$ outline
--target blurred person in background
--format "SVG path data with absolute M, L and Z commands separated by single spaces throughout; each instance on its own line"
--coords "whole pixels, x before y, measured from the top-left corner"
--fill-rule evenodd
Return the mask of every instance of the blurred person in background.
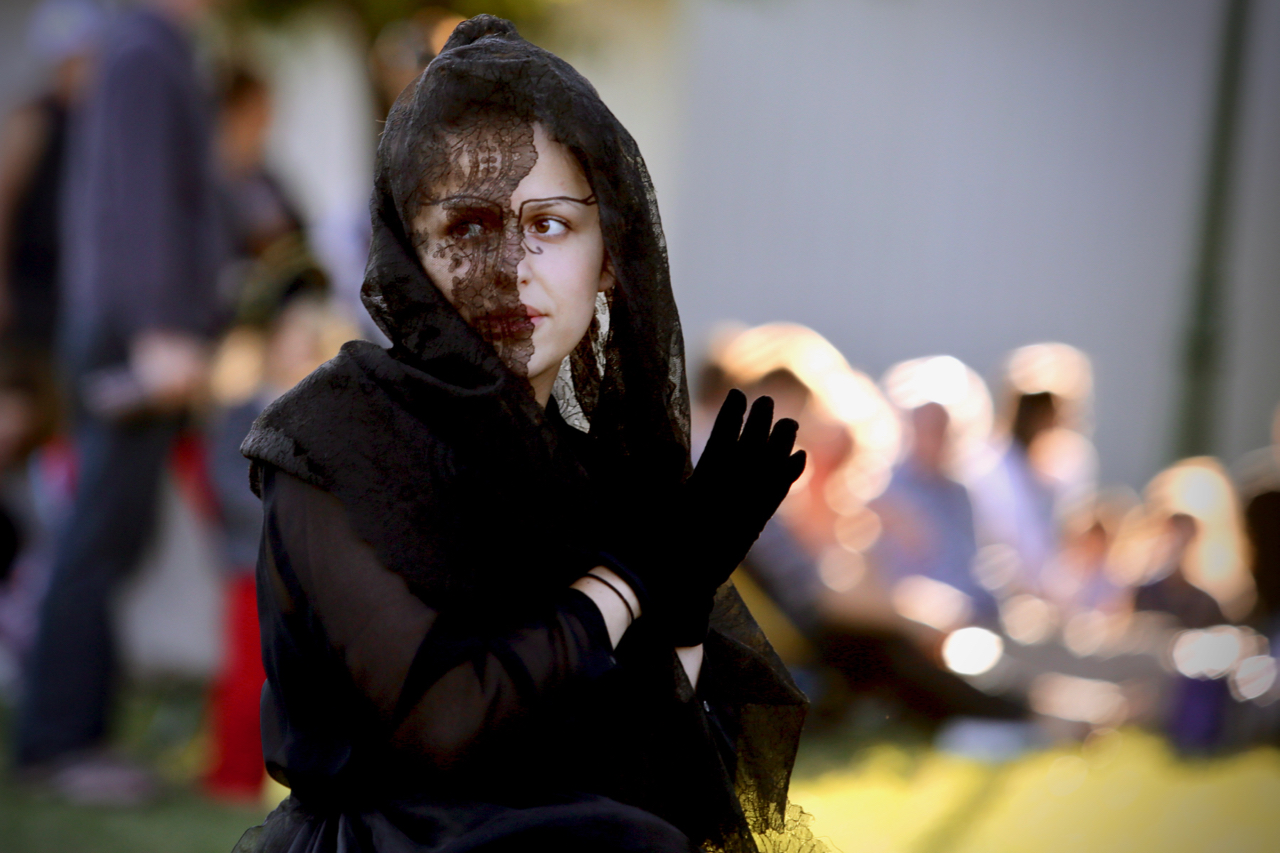
M 1237 697 L 1243 702 L 1235 708 L 1232 723 L 1237 740 L 1246 742 L 1266 742 L 1280 746 L 1280 687 L 1277 677 L 1276 655 L 1280 647 L 1280 490 L 1270 488 L 1253 495 L 1246 503 L 1245 514 L 1246 531 L 1252 548 L 1252 571 L 1258 597 L 1248 622 L 1266 640 L 1270 667 L 1261 659 L 1256 683 L 1249 685 L 1237 684 Z
M 1038 439 L 1051 433 L 1057 425 L 1059 402 L 1049 391 L 1017 393 L 1013 401 L 1008 440 L 995 465 L 970 484 L 979 539 L 982 545 L 998 544 L 1008 547 L 1016 557 L 1018 566 L 1013 586 L 1024 591 L 1039 591 L 1046 564 L 1058 549 L 1058 534 L 1053 483 L 1033 463 L 1033 448 Z
M 979 548 L 990 555 L 998 551 L 1013 571 L 1003 586 L 1002 594 L 1046 595 L 1047 573 L 1053 571 L 1053 561 L 1061 546 L 1061 522 L 1092 502 L 1096 491 L 1097 453 L 1088 437 L 1093 383 L 1091 362 L 1086 354 L 1069 344 L 1048 342 L 1018 347 L 1007 356 L 1002 377 L 1006 392 L 1004 439 L 993 443 L 987 462 L 973 466 L 964 477 L 973 501 Z
M 221 100 L 216 147 L 226 194 L 225 216 L 234 258 L 223 271 L 221 285 L 233 295 L 238 306 L 235 324 L 224 338 L 213 368 L 212 392 L 221 406 L 209 426 L 208 462 L 220 516 L 227 575 L 224 599 L 223 659 L 210 694 L 212 763 L 205 780 L 205 790 L 224 800 L 257 802 L 264 776 L 259 717 L 260 695 L 265 676 L 261 661 L 254 574 L 261 533 L 262 504 L 249 488 L 249 463 L 239 452 L 240 445 L 261 410 L 336 352 L 325 279 L 308 252 L 299 219 L 281 189 L 265 167 L 263 153 L 271 118 L 271 102 L 265 85 L 243 67 L 229 71 Z M 350 336 L 345 328 L 336 333 L 343 340 Z
M 262 338 L 260 379 L 242 402 L 233 402 L 220 412 L 209 429 L 209 463 L 221 517 L 225 558 L 228 569 L 224 613 L 224 659 L 211 692 L 212 765 L 205 781 L 210 794 L 230 800 L 256 801 L 261 791 L 264 773 L 259 721 L 260 699 L 265 675 L 261 658 L 256 599 L 255 570 L 262 529 L 262 504 L 249 487 L 249 463 L 239 449 L 251 426 L 266 406 L 335 354 L 334 340 L 349 337 L 326 300 L 326 282 L 314 266 L 277 278 L 272 297 L 260 294 L 245 302 L 236 331 L 257 331 Z
M 811 407 L 802 406 L 797 410 L 777 410 L 801 423 L 796 444 L 810 454 L 812 474 L 797 484 L 775 523 L 793 536 L 789 544 L 783 531 L 764 533 L 748 555 L 743 570 L 759 579 L 778 604 L 795 597 L 795 587 L 816 591 L 813 607 L 796 626 L 807 632 L 822 664 L 836 674 L 837 680 L 818 710 L 828 719 L 838 719 L 851 701 L 873 696 L 887 701 L 909 719 L 932 728 L 953 717 L 1023 718 L 1025 711 L 1018 703 L 984 693 L 942 667 L 935 659 L 944 634 L 934 628 L 906 619 L 896 611 L 891 582 L 879 572 L 875 545 L 861 558 L 839 544 L 836 514 L 830 510 L 827 482 L 848 456 L 858 451 L 852 442 L 827 440 L 809 444 L 805 440 L 832 432 Z M 748 387 L 749 396 L 760 395 L 766 387 L 774 394 L 782 382 L 775 376 L 758 387 Z M 845 587 L 851 571 L 863 574 L 853 586 Z M 807 568 L 804 585 L 796 583 L 800 565 Z M 791 398 L 799 402 L 806 399 L 796 392 Z M 879 607 L 867 608 L 870 601 L 880 601 Z M 945 628 L 961 627 L 960 621 Z
M 947 465 L 951 454 L 950 417 L 945 407 L 934 401 L 915 408 L 908 414 L 911 442 L 907 456 L 895 469 L 886 491 L 870 504 L 882 523 L 882 534 L 870 554 L 886 582 L 893 584 L 915 575 L 945 584 L 966 595 L 973 620 L 993 624 L 998 614 L 995 598 L 974 579 L 972 569 L 977 550 L 972 505 L 966 488 L 947 476 Z
M 896 445 L 884 436 L 896 430 L 896 416 L 872 383 L 853 370 L 826 340 L 807 328 L 771 323 L 720 341 L 702 374 L 694 431 L 727 389 L 737 384 L 752 398 L 768 395 L 775 400 L 775 413 L 798 422 L 797 445 L 809 454 L 805 475 L 793 486 L 779 513 L 767 524 L 734 579 L 784 660 L 804 674 L 814 664 L 832 677 L 817 679 L 810 686 L 820 697 L 816 710 L 819 721 L 839 724 L 853 704 L 875 696 L 912 720 L 931 728 L 957 715 L 1019 720 L 1026 713 L 1017 703 L 981 692 L 933 660 L 944 636 L 939 630 L 900 616 L 873 559 L 881 522 L 859 497 L 880 490 Z M 875 413 L 865 422 L 852 422 L 835 414 L 847 404 L 846 411 Z
M 92 0 L 46 0 L 33 8 L 27 32 L 27 51 L 40 63 L 45 78 L 39 91 L 16 108 L 5 120 L 0 136 L 0 356 L 4 401 L 0 415 L 5 446 L 0 452 L 4 486 L 0 487 L 0 510 L 5 516 L 6 575 L 13 570 L 9 583 L 0 582 L 0 643 L 15 662 L 25 655 L 34 633 L 35 608 L 48 580 L 50 533 L 69 499 L 63 476 L 70 456 L 65 442 L 56 440 L 63 427 L 55 344 L 59 302 L 60 218 L 67 131 L 70 115 L 81 99 L 90 75 L 104 14 Z
M 1065 526 L 1063 546 L 1051 563 L 1044 588 L 1048 598 L 1061 612 L 1064 618 L 1079 613 L 1094 611 L 1112 615 L 1125 613 L 1130 607 L 1132 592 L 1114 578 L 1109 559 L 1111 548 L 1122 520 L 1123 510 L 1110 504 L 1105 497 L 1100 497 L 1088 508 L 1075 514 Z
M 369 55 L 369 66 L 379 97 L 382 115 L 386 115 L 401 92 L 414 80 L 441 49 L 456 26 L 465 19 L 451 11 L 440 7 L 427 7 L 420 10 L 409 18 L 392 21 L 384 26 L 375 39 Z
M 1269 638 L 1273 648 L 1280 648 L 1280 490 L 1267 490 L 1251 497 L 1246 505 L 1245 512 L 1246 529 L 1252 549 L 1252 565 L 1254 582 L 1257 590 L 1257 601 L 1249 621 L 1264 635 Z
M 301 218 L 278 182 L 265 165 L 265 149 L 272 118 L 272 103 L 266 85 L 245 68 L 235 67 L 229 71 L 223 89 L 216 128 L 216 151 L 225 201 L 224 219 L 233 260 L 224 273 L 224 287 L 231 302 L 240 300 L 246 276 L 255 262 L 264 261 L 269 264 L 281 253 L 295 253 L 302 248 Z
M 98 5 L 88 0 L 45 0 L 32 13 L 27 39 L 30 52 L 49 70 L 45 89 L 10 113 L 0 134 L 0 332 L 6 340 L 23 348 L 31 357 L 51 361 L 58 313 L 58 284 L 60 255 L 59 214 L 63 183 L 68 116 L 83 95 L 104 16 Z
M 0 592 L 4 592 L 19 555 L 39 529 L 25 464 L 31 453 L 51 436 L 56 428 L 58 409 L 52 381 L 40 364 L 27 357 L 23 351 L 0 344 Z M 6 636 L 4 620 L 0 618 L 0 642 L 25 639 Z
M 206 384 L 208 342 L 218 325 L 216 278 L 225 252 L 206 95 L 196 76 L 191 33 L 215 0 L 150 0 L 115 17 L 105 30 L 99 69 L 70 131 L 62 223 L 60 350 L 75 397 L 75 435 L 79 465 L 74 504 L 60 539 L 36 640 L 28 662 L 16 729 L 17 762 L 26 775 L 79 802 L 130 803 L 149 797 L 155 789 L 150 774 L 104 749 L 116 674 L 110 610 L 111 592 L 136 564 L 154 529 L 162 471 L 187 414 Z
M 1156 563 L 1155 579 L 1140 586 L 1134 593 L 1133 610 L 1165 614 L 1178 629 L 1206 629 L 1225 624 L 1227 619 L 1213 596 L 1191 583 L 1184 565 L 1198 531 L 1197 520 L 1186 513 L 1173 513 L 1164 520 L 1161 533 L 1155 544 L 1154 556 Z M 1205 753 L 1216 747 L 1221 737 L 1229 698 L 1228 684 L 1225 680 L 1194 677 L 1179 672 L 1174 675 L 1173 693 L 1166 709 L 1164 724 L 1170 740 L 1182 751 L 1188 753 Z
M 1198 524 L 1195 518 L 1185 513 L 1173 513 L 1164 520 L 1161 535 L 1157 540 L 1154 555 L 1156 566 L 1151 579 L 1134 591 L 1133 605 L 1135 610 L 1165 613 L 1178 627 L 1194 629 L 1207 628 L 1228 622 L 1221 607 L 1214 597 L 1191 582 L 1185 569 L 1184 562 L 1198 533 Z

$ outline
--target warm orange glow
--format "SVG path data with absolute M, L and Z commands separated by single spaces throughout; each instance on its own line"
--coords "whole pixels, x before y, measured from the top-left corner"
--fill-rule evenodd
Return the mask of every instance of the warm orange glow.
M 711 357 L 738 385 L 749 385 L 778 370 L 790 371 L 812 392 L 813 402 L 824 415 L 839 422 L 849 431 L 855 451 L 832 482 L 854 500 L 848 502 L 842 494 L 828 494 L 828 500 L 838 512 L 853 512 L 857 503 L 865 503 L 883 491 L 899 448 L 901 428 L 896 414 L 877 386 L 864 374 L 852 368 L 842 354 L 820 334 L 796 323 L 772 323 L 750 328 L 726 328 L 717 335 L 711 346 Z

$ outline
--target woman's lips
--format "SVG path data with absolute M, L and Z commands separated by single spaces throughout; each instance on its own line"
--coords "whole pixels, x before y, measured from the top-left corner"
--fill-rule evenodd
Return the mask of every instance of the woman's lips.
M 496 312 L 485 314 L 475 320 L 473 324 L 486 339 L 493 340 L 527 338 L 534 330 L 537 320 L 527 312 L 512 311 L 500 313 Z M 538 314 L 536 318 L 541 319 L 544 315 Z

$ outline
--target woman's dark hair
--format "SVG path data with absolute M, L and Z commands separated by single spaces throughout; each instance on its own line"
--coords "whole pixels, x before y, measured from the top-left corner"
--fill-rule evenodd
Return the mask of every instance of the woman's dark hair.
M 1057 400 L 1051 392 L 1023 393 L 1017 398 L 1010 430 L 1013 441 L 1023 448 L 1028 448 L 1037 436 L 1052 427 L 1057 415 Z
M 1245 522 L 1248 535 L 1253 551 L 1253 575 L 1259 598 L 1257 610 L 1263 618 L 1269 620 L 1280 614 L 1280 491 L 1265 491 L 1252 498 L 1245 508 Z

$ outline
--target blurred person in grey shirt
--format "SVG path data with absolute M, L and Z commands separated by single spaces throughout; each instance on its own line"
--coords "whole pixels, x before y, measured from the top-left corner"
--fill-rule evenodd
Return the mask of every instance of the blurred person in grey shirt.
M 99 72 L 70 131 L 62 226 L 64 254 L 60 350 L 73 395 L 79 473 L 72 511 L 60 539 L 35 645 L 29 661 L 16 732 L 18 765 L 72 799 L 112 803 L 137 802 L 153 790 L 148 774 L 103 750 L 113 689 L 114 656 L 109 610 L 110 593 L 138 561 L 153 532 L 161 477 L 173 442 L 206 380 L 208 342 L 219 326 L 216 281 L 226 248 L 219 217 L 207 98 L 196 74 L 190 33 L 217 0 L 148 0 L 119 14 L 106 28 Z

